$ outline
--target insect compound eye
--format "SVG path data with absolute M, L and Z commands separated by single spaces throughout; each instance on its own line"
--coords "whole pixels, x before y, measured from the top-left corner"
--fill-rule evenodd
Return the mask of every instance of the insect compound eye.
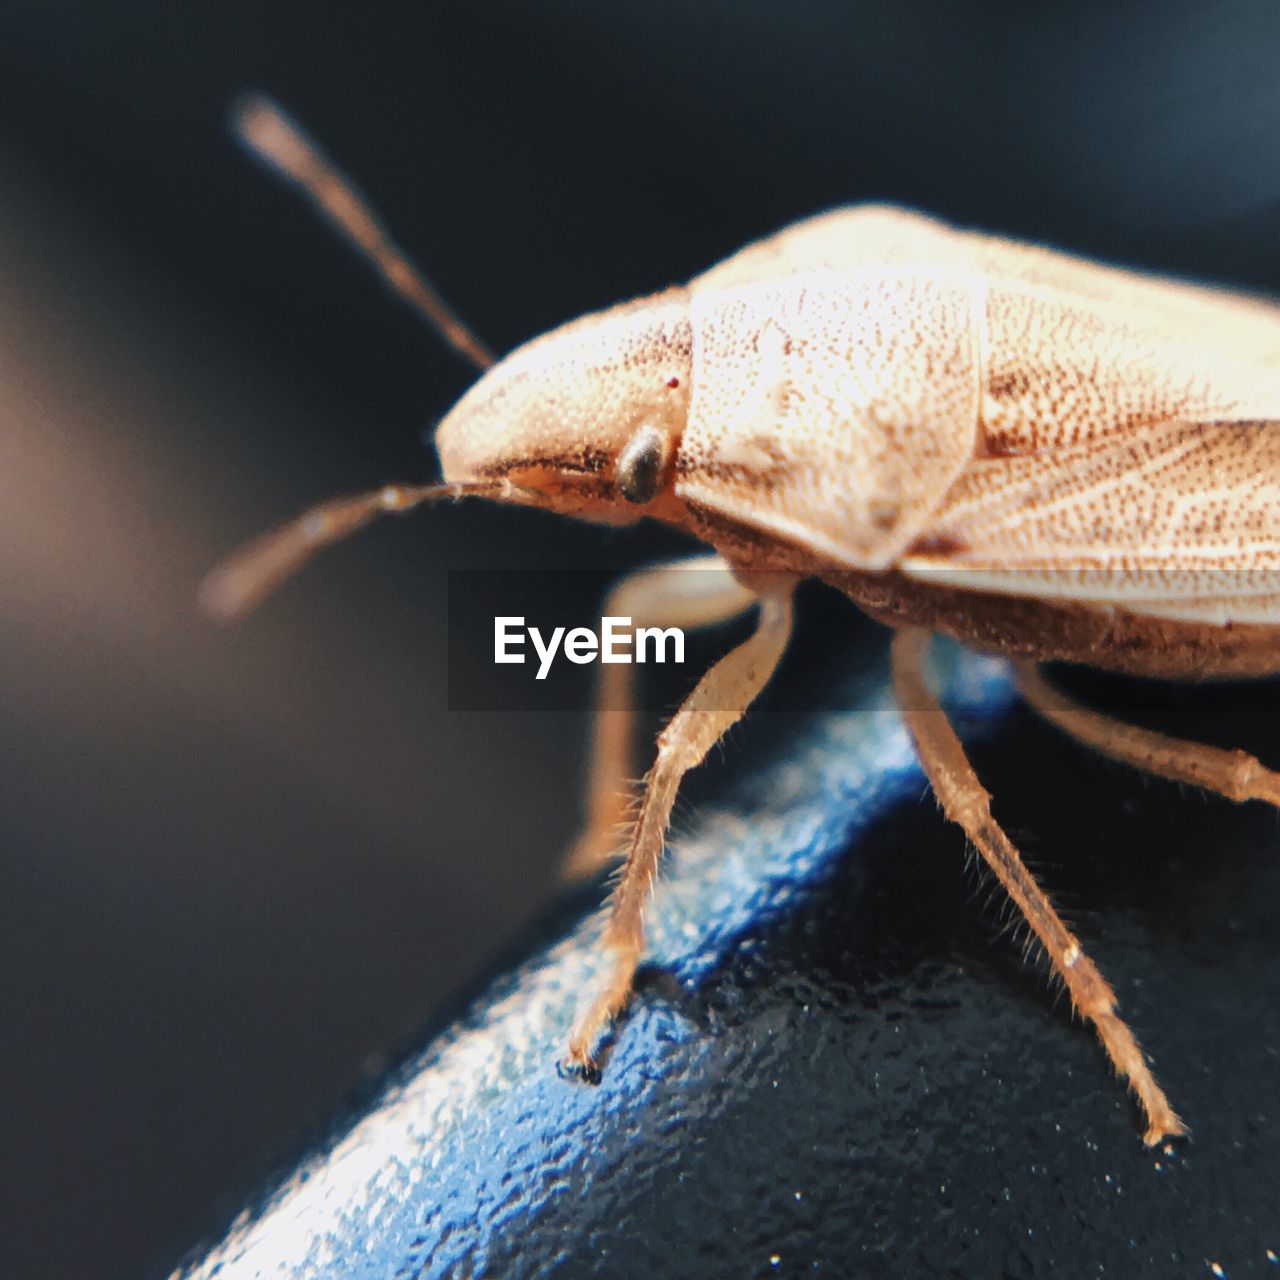
M 659 488 L 665 461 L 665 437 L 653 426 L 645 426 L 636 433 L 620 453 L 617 465 L 617 483 L 622 496 L 631 503 L 643 504 L 652 500 Z

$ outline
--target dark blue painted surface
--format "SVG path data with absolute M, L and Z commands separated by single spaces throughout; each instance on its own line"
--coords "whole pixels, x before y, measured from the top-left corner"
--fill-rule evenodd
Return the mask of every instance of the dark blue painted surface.
M 651 913 L 652 964 L 596 1089 L 559 1078 L 555 1065 L 578 999 L 597 971 L 594 918 L 499 981 L 464 1022 L 433 1043 L 338 1142 L 302 1165 L 190 1273 L 199 1276 L 834 1275 L 1142 1275 L 1267 1274 L 1280 1251 L 1277 1176 L 1271 1143 L 1280 1060 L 1265 1014 L 1280 992 L 1267 970 L 1274 825 L 1247 814 L 1224 865 L 1182 863 L 1177 830 L 1199 848 L 1225 814 L 1158 787 L 1088 849 L 1095 805 L 1107 805 L 1113 773 L 1085 770 L 1058 795 L 1064 836 L 1086 848 L 1075 892 L 1094 898 L 1083 936 L 1110 975 L 1176 1102 L 1204 1136 L 1196 1144 L 1145 1151 L 1137 1118 L 1088 1033 L 1072 1024 L 1012 949 L 991 946 L 989 924 L 953 874 L 962 844 L 937 816 L 881 683 L 859 710 L 819 714 L 726 804 L 700 811 L 674 853 Z M 1009 685 L 999 665 L 965 656 L 949 679 L 949 703 L 968 735 L 994 754 L 983 774 L 1007 791 L 1016 818 L 1019 792 L 1045 806 L 1044 771 L 1080 757 L 1023 714 L 1008 719 Z M 1123 843 L 1141 828 L 1161 854 L 1124 865 Z

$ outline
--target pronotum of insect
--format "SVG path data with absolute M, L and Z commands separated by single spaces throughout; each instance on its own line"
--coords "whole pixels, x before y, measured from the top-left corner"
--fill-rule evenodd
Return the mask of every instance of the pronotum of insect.
M 1115 759 L 1234 798 L 1280 804 L 1280 777 L 1243 752 L 1217 750 L 1133 727 L 1073 701 L 1046 681 L 1037 664 L 1055 659 L 1173 680 L 1280 672 L 1280 306 L 1224 290 L 1137 274 L 878 204 L 835 209 L 751 245 L 684 285 L 571 322 L 495 361 L 381 229 L 355 192 L 275 106 L 255 97 L 236 116 L 247 145 L 304 190 L 450 343 L 485 372 L 437 428 L 440 483 L 389 488 L 324 504 L 247 548 L 208 578 L 201 598 L 213 614 L 239 616 L 315 551 L 384 512 L 470 495 L 619 524 L 651 516 L 690 532 L 713 548 L 696 576 L 643 572 L 619 583 L 606 611 L 652 625 L 706 625 L 758 608 L 755 633 L 710 668 L 662 732 L 625 840 L 615 834 L 627 814 L 631 723 L 614 687 L 599 703 L 586 828 L 568 860 L 573 875 L 623 857 L 602 940 L 610 958 L 607 977 L 570 1034 L 567 1062 L 591 1075 L 606 1029 L 625 1008 L 644 943 L 642 920 L 680 780 L 744 713 L 768 681 L 789 641 L 794 584 L 816 576 L 892 627 L 893 688 L 936 798 L 993 869 L 1144 1113 L 1147 1144 L 1185 1133 L 1106 982 L 1035 881 L 1005 832 L 923 672 L 932 632 L 1013 659 L 1025 701 L 1069 735 Z

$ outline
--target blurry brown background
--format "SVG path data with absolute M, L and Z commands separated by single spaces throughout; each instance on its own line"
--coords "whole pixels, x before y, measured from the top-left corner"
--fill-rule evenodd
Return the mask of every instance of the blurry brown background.
M 1280 290 L 1280 12 L 1267 3 L 1065 6 L 911 0 L 904 4 L 385 5 L 0 3 L 0 1072 L 0 1275 L 83 1277 L 154 1274 L 291 1149 L 392 1051 L 472 985 L 555 897 L 554 866 L 574 828 L 584 735 L 580 717 L 447 711 L 443 593 L 448 567 L 624 566 L 681 545 L 663 531 L 601 532 L 526 513 L 463 506 L 380 527 L 327 557 L 245 627 L 220 632 L 194 613 L 194 584 L 223 550 L 323 495 L 434 474 L 420 439 L 471 377 L 284 188 L 238 154 L 224 129 L 227 102 L 244 87 L 271 91 L 337 156 L 479 332 L 502 350 L 576 313 L 679 280 L 793 217 L 851 199 L 888 198 L 1111 257 Z M 811 620 L 795 660 L 823 647 Z

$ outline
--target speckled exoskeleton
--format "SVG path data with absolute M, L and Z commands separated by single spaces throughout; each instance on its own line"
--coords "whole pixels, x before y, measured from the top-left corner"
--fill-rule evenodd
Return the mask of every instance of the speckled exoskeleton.
M 1260 675 L 1280 670 L 1280 307 L 1220 289 L 1140 275 L 879 204 L 835 210 L 753 244 L 684 285 L 571 322 L 495 362 L 388 239 L 351 189 L 275 107 L 255 99 L 238 116 L 248 144 L 303 187 L 447 339 L 486 371 L 442 422 L 435 437 L 444 480 L 328 502 L 249 548 L 209 578 L 202 598 L 217 615 L 239 615 L 315 550 L 384 511 L 403 511 L 439 497 L 480 496 L 617 524 L 652 516 L 692 533 L 715 550 L 693 573 L 645 572 L 621 582 L 606 609 L 648 625 L 705 625 L 758 607 L 756 632 L 709 670 L 661 734 L 635 818 L 628 821 L 631 714 L 618 706 L 629 668 L 608 667 L 597 719 L 587 826 L 567 865 L 577 875 L 624 855 L 603 938 L 612 967 L 569 1038 L 568 1060 L 592 1073 L 602 1033 L 626 1005 L 644 942 L 642 920 L 680 780 L 746 711 L 772 674 L 790 636 L 794 584 L 817 576 L 893 627 L 894 690 L 937 798 L 994 870 L 1144 1111 L 1149 1145 L 1184 1131 L 1101 975 L 1050 904 L 990 811 L 989 800 L 923 674 L 930 633 L 1013 658 L 1027 702 L 1069 734 L 1116 759 L 1238 799 L 1280 803 L 1280 777 L 1247 755 L 1184 742 L 1122 723 L 1073 701 L 1046 683 L 1036 664 L 1052 658 L 1167 679 Z

